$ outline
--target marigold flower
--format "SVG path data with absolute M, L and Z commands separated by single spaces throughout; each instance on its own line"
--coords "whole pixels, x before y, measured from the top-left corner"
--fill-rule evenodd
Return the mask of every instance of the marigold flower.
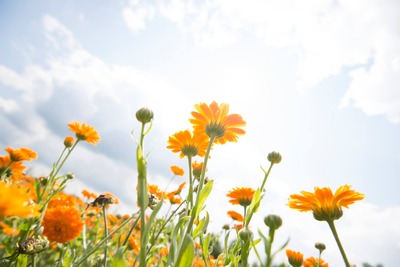
M 287 249 L 286 252 L 286 254 L 288 258 L 289 263 L 294 267 L 301 267 L 303 263 L 303 255 L 302 253 Z
M 57 206 L 53 208 L 47 209 L 44 217 L 42 223 L 43 228 L 44 226 L 43 235 L 47 237 L 49 241 L 54 241 L 60 243 L 65 243 L 74 239 L 80 234 L 83 228 L 84 223 L 81 219 L 81 215 L 77 208 L 66 206 Z
M 5 150 L 9 153 L 10 159 L 15 162 L 20 161 L 29 161 L 35 159 L 37 159 L 37 153 L 34 151 L 28 148 L 12 149 L 14 148 L 8 147 Z
M 8 178 L 11 178 L 14 182 L 22 177 L 23 177 L 23 171 L 25 170 L 26 166 L 24 166 L 22 161 L 12 161 L 9 155 L 4 155 L 6 156 L 0 156 L 0 176 L 4 176 Z
M 204 162 L 197 163 L 199 162 L 195 161 L 193 162 L 192 163 L 192 168 L 193 176 L 197 179 L 199 179 L 200 178 L 203 167 Z
M 95 130 L 93 126 L 88 125 L 85 123 L 80 124 L 79 122 L 75 121 L 72 122 L 68 124 L 70 130 L 75 133 L 77 139 L 79 140 L 83 140 L 90 144 L 95 145 L 100 141 L 100 137 L 99 133 Z
M 167 196 L 171 204 L 180 204 L 182 203 L 182 199 L 181 198 L 176 196 L 172 193 L 173 194 L 169 193 L 168 192 Z
M 156 196 L 158 199 L 159 200 L 163 199 L 164 198 L 165 200 L 166 196 L 166 192 L 162 191 L 157 185 L 149 184 L 148 185 L 148 190 L 149 194 Z
M 243 222 L 244 220 L 243 216 L 239 213 L 235 211 L 231 210 L 227 212 L 228 216 L 232 218 L 234 220 L 239 222 Z
M 235 229 L 239 231 L 240 230 L 243 228 L 243 224 L 234 224 L 232 227 L 232 229 Z
M 90 192 L 89 191 L 84 189 L 83 191 L 82 189 L 82 195 L 88 199 L 92 199 L 91 198 L 95 199 L 99 196 L 97 194 Z
M 27 197 L 29 197 L 24 189 L 17 186 L 13 184 L 7 184 L 4 182 L 0 181 L 0 219 L 11 216 L 15 216 L 27 218 L 32 217 L 36 217 L 40 215 L 39 208 L 37 204 L 30 204 L 31 200 Z
M 199 156 L 201 157 L 205 156 L 205 153 L 208 146 L 208 137 L 203 134 L 196 134 L 192 135 L 192 133 L 188 130 L 184 130 L 186 131 L 181 131 L 176 133 L 169 137 L 168 144 L 167 148 L 172 150 L 172 152 L 176 153 L 180 153 L 180 158 L 183 158 L 184 156 L 191 157 Z
M 169 194 L 176 195 L 180 194 L 182 190 L 186 183 L 187 182 L 182 182 L 184 183 L 181 183 L 177 189 L 168 193 Z
M 305 259 L 303 263 L 303 267 L 317 267 L 315 266 L 324 267 L 329 267 L 328 263 L 326 262 L 322 259 L 319 260 L 318 258 L 310 257 L 306 259 Z
M 193 118 L 188 120 L 192 123 L 194 130 L 194 134 L 202 134 L 206 133 L 209 137 L 215 137 L 215 143 L 223 144 L 227 142 L 236 142 L 239 135 L 245 134 L 245 131 L 240 127 L 244 127 L 246 123 L 239 114 L 232 114 L 228 115 L 229 109 L 229 105 L 223 103 L 219 105 L 214 101 L 209 105 L 204 103 L 196 104 L 195 107 L 196 111 L 191 112 Z
M 231 198 L 229 201 L 230 203 L 234 204 L 238 204 L 244 207 L 248 206 L 251 204 L 255 191 L 254 189 L 246 187 L 240 187 L 242 188 L 237 187 L 228 192 L 227 196 Z
M 177 166 L 171 166 L 170 168 L 174 175 L 179 176 L 183 176 L 184 174 L 184 170 L 181 168 Z
M 314 193 L 303 191 L 301 191 L 301 195 L 299 194 L 294 194 L 289 197 L 289 207 L 303 212 L 308 211 L 312 211 L 315 219 L 321 221 L 332 221 L 340 218 L 343 214 L 342 207 L 348 208 L 348 205 L 352 204 L 356 201 L 364 199 L 364 194 L 351 190 L 351 186 L 347 185 L 343 185 L 338 188 L 333 195 L 330 188 L 326 187 L 322 188 L 316 187 L 314 189 Z

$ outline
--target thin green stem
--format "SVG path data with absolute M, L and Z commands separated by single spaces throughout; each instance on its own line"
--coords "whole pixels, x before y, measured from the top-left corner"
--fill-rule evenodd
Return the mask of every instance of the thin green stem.
M 192 157 L 190 156 L 188 156 L 189 174 L 189 187 L 188 196 L 187 211 L 190 211 L 193 207 L 193 184 L 192 167 Z
M 108 241 L 108 231 L 107 220 L 106 209 L 106 205 L 103 205 L 102 208 L 104 224 L 104 239 L 106 240 L 106 244 L 104 250 L 104 257 L 103 266 L 106 267 L 107 265 L 107 259 Z
M 270 267 L 272 263 L 273 259 L 273 258 L 271 254 L 272 244 L 274 240 L 275 229 L 271 228 L 270 227 L 268 239 L 267 242 L 268 242 L 266 248 L 266 252 L 267 258 L 266 267 Z
M 123 241 L 122 246 L 125 246 L 127 243 L 131 234 L 132 234 L 133 230 L 136 226 L 140 218 L 140 214 L 139 214 L 130 229 L 127 235 L 126 236 L 125 240 Z M 136 214 L 138 214 L 137 212 Z
M 329 220 L 331 221 L 327 221 L 328 224 L 334 236 L 336 242 L 338 246 L 341 253 L 343 259 L 345 263 L 346 267 L 350 267 L 350 264 L 348 260 L 342 245 L 339 239 L 339 237 L 337 233 L 335 225 L 333 220 Z
M 274 164 L 274 163 L 271 162 L 271 163 L 268 170 L 265 174 L 263 182 L 260 188 L 261 193 L 262 192 L 264 188 L 266 182 L 272 168 Z

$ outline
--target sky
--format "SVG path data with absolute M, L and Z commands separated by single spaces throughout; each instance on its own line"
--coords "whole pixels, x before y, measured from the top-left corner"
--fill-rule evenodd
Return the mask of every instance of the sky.
M 314 242 L 323 242 L 328 246 L 322 257 L 333 266 L 343 266 L 339 251 L 326 223 L 314 220 L 311 213 L 302 213 L 289 209 L 286 202 L 290 194 L 313 190 L 314 186 L 335 188 L 348 183 L 357 191 L 365 194 L 365 199 L 345 209 L 343 217 L 336 222 L 340 238 L 351 262 L 360 266 L 365 262 L 391 267 L 397 266 L 400 259 L 400 198 L 398 192 L 400 181 L 400 3 L 396 0 L 297 1 L 289 0 L 154 1 L 124 0 L 49 1 L 0 0 L 0 147 L 28 147 L 38 152 L 39 159 L 27 165 L 33 175 L 46 175 L 62 150 L 64 137 L 71 134 L 66 124 L 75 120 L 93 125 L 100 134 L 101 142 L 96 147 L 81 143 L 68 160 L 62 171 L 75 173 L 75 179 L 66 187 L 69 192 L 79 194 L 83 188 L 99 193 L 111 192 L 121 199 L 116 212 L 131 213 L 137 211 L 135 190 L 136 184 L 135 139 L 141 128 L 134 115 L 140 107 L 149 107 L 154 113 L 153 128 L 146 138 L 145 149 L 150 153 L 148 161 L 149 182 L 166 187 L 172 176 L 169 166 L 177 165 L 187 170 L 187 162 L 166 148 L 168 136 L 191 127 L 188 121 L 196 103 L 229 103 L 231 113 L 240 113 L 246 122 L 246 134 L 235 143 L 215 146 L 212 151 L 207 175 L 214 180 L 214 188 L 206 204 L 209 209 L 211 220 L 210 230 L 217 232 L 229 219 L 225 211 L 239 209 L 229 204 L 226 193 L 235 186 L 258 187 L 264 178 L 260 166 L 268 168 L 267 154 L 276 150 L 282 154 L 282 162 L 274 166 L 266 185 L 266 193 L 260 209 L 252 221 L 252 230 L 268 231 L 262 219 L 270 213 L 282 216 L 283 224 L 276 234 L 276 247 L 290 238 L 288 248 L 302 252 L 307 256 L 317 256 Z M 171 189 L 185 181 L 185 177 L 175 177 Z M 282 252 L 276 260 L 286 260 Z

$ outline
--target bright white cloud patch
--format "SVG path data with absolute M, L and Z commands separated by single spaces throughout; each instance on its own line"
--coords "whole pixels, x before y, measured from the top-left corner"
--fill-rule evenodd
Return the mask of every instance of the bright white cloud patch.
M 174 23 L 184 32 L 191 35 L 199 45 L 212 46 L 222 46 L 235 41 L 240 37 L 250 34 L 265 42 L 267 46 L 286 47 L 296 52 L 298 59 L 297 63 L 298 85 L 299 90 L 306 91 L 315 86 L 328 77 L 342 73 L 349 67 L 357 70 L 351 73 L 350 88 L 343 99 L 341 106 L 347 106 L 353 103 L 368 115 L 382 114 L 387 116 L 391 122 L 400 123 L 400 99 L 398 81 L 400 74 L 399 66 L 400 42 L 400 17 L 397 12 L 400 8 L 400 2 L 395 0 L 375 1 L 371 0 L 337 1 L 317 1 L 313 0 L 299 1 L 288 0 L 282 1 L 262 1 L 254 0 L 243 2 L 234 0 L 189 2 L 181 0 L 172 0 L 153 4 L 158 15 Z M 127 22 L 128 26 L 135 30 L 143 28 L 146 20 L 140 11 L 134 16 L 138 6 L 124 8 L 124 13 L 133 13 L 128 16 L 141 21 L 136 23 Z M 373 67 L 366 69 L 371 61 Z

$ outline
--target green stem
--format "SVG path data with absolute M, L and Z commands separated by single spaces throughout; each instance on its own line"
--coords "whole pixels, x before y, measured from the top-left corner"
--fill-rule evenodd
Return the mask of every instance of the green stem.
M 103 205 L 102 208 L 103 213 L 104 227 L 104 239 L 106 240 L 106 244 L 104 250 L 104 257 L 103 266 L 106 267 L 107 265 L 107 258 L 108 240 L 108 231 L 107 222 L 106 209 L 106 205 Z
M 132 226 L 131 227 L 127 235 L 126 236 L 126 237 L 121 246 L 123 247 L 124 246 L 128 243 L 129 238 L 133 231 L 133 230 L 136 226 L 140 218 L 140 214 L 139 214 L 136 219 Z
M 269 234 L 266 248 L 267 260 L 266 267 L 270 267 L 272 263 L 273 259 L 273 257 L 271 255 L 272 244 L 274 240 L 275 229 L 271 228 L 270 227 Z
M 210 137 L 209 143 L 207 148 L 206 153 L 204 157 L 204 161 L 202 170 L 196 196 L 195 205 L 194 203 L 193 211 L 196 211 L 198 207 L 199 203 L 199 194 L 201 191 L 203 187 L 205 178 L 205 174 L 208 160 L 212 145 L 215 139 L 215 137 Z M 191 233 L 192 227 L 196 218 L 196 212 L 191 212 L 191 217 L 186 231 L 186 235 L 187 234 Z
M 192 157 L 190 156 L 188 156 L 189 174 L 189 189 L 188 196 L 187 211 L 188 211 L 192 210 L 193 206 L 193 184 L 192 167 Z
M 338 246 L 341 253 L 343 259 L 345 263 L 346 267 L 350 267 L 350 264 L 348 260 L 342 245 L 340 241 L 334 223 L 334 221 L 332 220 L 327 221 L 327 222 L 334 236 L 336 242 Z
M 267 172 L 264 171 L 265 174 L 263 182 L 260 189 L 260 192 L 262 192 L 264 188 L 266 182 L 271 170 L 273 165 L 275 164 L 271 162 L 271 163 Z

